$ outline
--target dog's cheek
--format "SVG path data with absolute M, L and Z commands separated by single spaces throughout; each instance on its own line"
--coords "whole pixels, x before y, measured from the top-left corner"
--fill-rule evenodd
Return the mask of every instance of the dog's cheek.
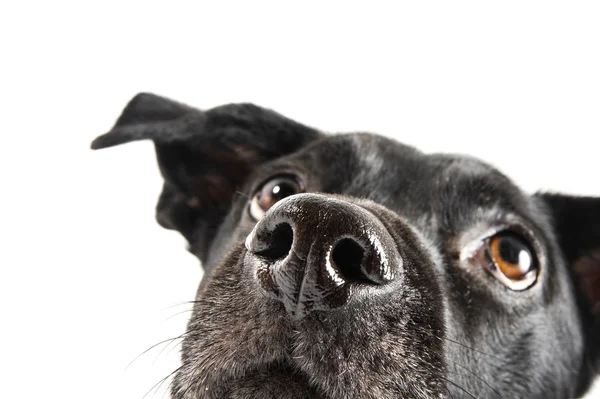
M 565 290 L 564 283 L 567 277 L 563 269 L 554 267 L 554 255 L 546 272 L 546 277 L 551 277 L 539 282 L 541 286 L 537 295 L 530 295 L 522 298 L 517 294 L 506 291 L 504 298 L 487 294 L 485 290 L 472 289 L 467 290 L 454 286 L 453 293 L 449 298 L 446 353 L 449 372 L 448 376 L 454 383 L 478 396 L 489 395 L 508 397 L 575 397 L 576 374 L 581 364 L 582 339 L 577 313 L 572 311 L 575 305 L 572 298 Z
M 174 381 L 172 392 L 175 398 L 219 397 L 215 390 L 228 385 L 228 381 L 243 378 L 246 372 L 251 371 L 282 359 L 289 344 L 287 340 L 291 333 L 290 328 L 279 314 L 276 303 L 267 302 L 264 297 L 255 287 L 247 270 L 243 269 L 243 247 L 241 244 L 226 256 L 223 262 L 215 267 L 208 283 L 200 289 L 182 346 L 182 366 Z M 208 389 L 211 393 L 204 393 Z

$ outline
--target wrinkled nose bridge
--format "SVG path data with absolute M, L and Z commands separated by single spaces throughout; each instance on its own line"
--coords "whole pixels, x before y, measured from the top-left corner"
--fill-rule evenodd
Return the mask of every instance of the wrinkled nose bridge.
M 369 211 L 347 201 L 316 194 L 302 194 L 289 197 L 276 204 L 257 224 L 246 240 L 248 255 L 255 267 L 258 284 L 269 296 L 282 302 L 291 317 L 300 318 L 313 310 L 332 310 L 345 304 L 348 300 L 352 290 L 362 286 L 381 286 L 393 280 L 401 269 L 402 261 L 393 239 L 381 221 Z

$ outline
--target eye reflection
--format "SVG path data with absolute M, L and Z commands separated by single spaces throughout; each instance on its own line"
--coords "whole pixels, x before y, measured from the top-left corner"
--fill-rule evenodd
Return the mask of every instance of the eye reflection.
M 539 268 L 537 259 L 528 241 L 524 238 L 514 233 L 508 231 L 504 231 L 486 239 L 474 258 L 487 270 L 502 283 L 509 288 L 516 291 L 520 291 L 528 288 L 534 284 L 537 278 Z
M 265 182 L 254 195 L 250 204 L 250 214 L 255 220 L 259 220 L 264 214 L 264 213 L 280 200 L 289 196 L 303 192 L 303 190 L 297 179 L 292 176 L 277 176 Z

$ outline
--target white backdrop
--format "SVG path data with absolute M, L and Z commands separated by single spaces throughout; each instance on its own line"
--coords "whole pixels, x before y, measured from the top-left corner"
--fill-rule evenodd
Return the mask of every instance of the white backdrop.
M 374 131 L 430 151 L 469 153 L 491 162 L 531 192 L 540 188 L 579 194 L 600 195 L 598 176 L 598 133 L 600 129 L 600 6 L 593 2 L 502 2 L 495 5 L 479 2 L 412 2 L 394 7 L 375 2 L 362 6 L 345 3 L 303 2 L 301 7 L 283 6 L 283 2 L 210 4 L 204 3 L 102 2 L 95 6 L 56 1 L 0 5 L 0 96 L 3 144 L 0 148 L 2 247 L 0 252 L 1 372 L 0 398 L 126 398 L 163 398 L 168 383 L 151 391 L 152 386 L 178 366 L 178 345 L 160 345 L 127 365 L 152 344 L 182 334 L 201 271 L 195 259 L 185 251 L 183 239 L 154 223 L 154 208 L 161 184 L 151 143 L 137 143 L 95 153 L 88 149 L 90 140 L 109 129 L 127 101 L 139 91 L 151 91 L 203 108 L 230 102 L 248 101 L 272 108 L 303 123 L 329 131 Z

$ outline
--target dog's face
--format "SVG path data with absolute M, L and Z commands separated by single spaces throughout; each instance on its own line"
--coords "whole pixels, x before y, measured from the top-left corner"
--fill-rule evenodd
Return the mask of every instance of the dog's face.
M 165 184 L 156 210 L 160 225 L 183 233 L 205 270 L 182 347 L 182 364 L 171 385 L 173 398 L 434 398 L 443 397 L 566 398 L 582 394 L 598 372 L 600 299 L 600 199 L 541 194 L 528 196 L 494 168 L 470 157 L 428 154 L 373 134 L 327 135 L 252 105 L 228 105 L 203 112 L 157 96 L 141 93 L 129 103 L 112 131 L 96 139 L 92 148 L 101 148 L 141 139 L 153 139 Z

